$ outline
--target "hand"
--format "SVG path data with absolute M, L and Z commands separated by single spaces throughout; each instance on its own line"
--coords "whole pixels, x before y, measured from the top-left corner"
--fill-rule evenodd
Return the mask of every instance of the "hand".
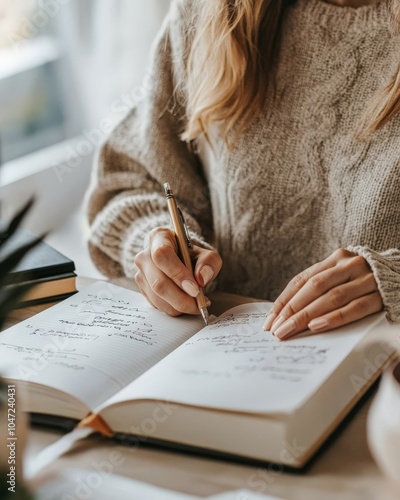
M 149 241 L 149 247 L 135 256 L 135 263 L 138 269 L 135 279 L 142 293 L 153 306 L 171 316 L 177 316 L 183 313 L 197 315 L 199 311 L 194 299 L 199 293 L 200 289 L 214 280 L 222 267 L 222 260 L 217 252 L 195 246 L 191 252 L 195 261 L 194 277 L 177 256 L 178 249 L 174 232 L 166 228 L 157 228 L 150 232 Z
M 312 332 L 321 332 L 336 328 L 382 310 L 383 304 L 374 276 L 367 262 L 364 258 L 344 249 L 339 249 L 325 260 L 312 266 L 291 280 L 285 289 L 275 302 L 264 324 L 264 329 L 271 332 L 281 340 L 285 340 L 302 331 L 308 327 Z

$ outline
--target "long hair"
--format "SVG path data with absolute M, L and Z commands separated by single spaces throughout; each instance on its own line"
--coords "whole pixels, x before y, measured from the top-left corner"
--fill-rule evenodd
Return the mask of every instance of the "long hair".
M 229 130 L 235 125 L 236 133 L 240 133 L 263 106 L 270 84 L 274 61 L 279 49 L 281 24 L 283 19 L 285 8 L 296 0 L 192 0 L 198 2 L 199 16 L 197 20 L 197 29 L 188 59 L 187 68 L 187 93 L 188 125 L 182 136 L 182 140 L 191 141 L 203 135 L 207 138 L 210 127 L 217 124 L 219 132 L 226 142 Z M 395 73 L 387 84 L 367 106 L 357 136 L 361 138 L 379 129 L 394 117 L 400 110 L 400 66 L 399 71 Z M 400 0 L 391 0 L 391 10 L 395 25 L 400 26 Z

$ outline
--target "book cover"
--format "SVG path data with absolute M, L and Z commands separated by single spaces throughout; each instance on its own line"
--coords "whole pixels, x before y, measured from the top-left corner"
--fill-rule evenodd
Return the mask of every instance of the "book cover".
M 75 270 L 74 262 L 44 242 L 40 242 L 35 248 L 30 251 L 9 275 L 5 284 L 9 284 L 17 282 L 37 280 L 44 278 L 71 272 Z M 34 236 L 25 230 L 19 230 L 13 237 L 11 241 L 6 244 L 0 251 L 0 258 L 4 257 L 10 254 L 18 248 L 34 239 Z

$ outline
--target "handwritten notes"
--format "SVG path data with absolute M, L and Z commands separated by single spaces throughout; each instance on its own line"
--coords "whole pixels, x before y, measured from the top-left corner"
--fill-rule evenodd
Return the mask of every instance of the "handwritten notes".
M 350 325 L 343 330 L 317 335 L 303 334 L 285 342 L 280 341 L 262 328 L 269 305 L 263 302 L 236 307 L 199 332 L 164 360 L 125 389 L 114 401 L 131 398 L 166 399 L 179 403 L 237 411 L 279 413 L 291 412 L 313 394 L 335 369 L 349 354 L 367 331 L 365 324 Z
M 201 327 L 201 320 L 189 318 L 170 318 L 151 307 L 140 294 L 105 283 L 99 282 L 63 302 L 0 334 L 0 348 L 1 370 L 9 377 L 39 383 L 67 393 L 93 408 L 128 384 L 184 342 Z
M 231 378 L 236 375 L 242 377 L 256 373 L 269 373 L 271 379 L 287 380 L 293 382 L 301 382 L 303 376 L 309 374 L 315 364 L 323 364 L 327 361 L 330 348 L 321 348 L 316 345 L 307 345 L 303 343 L 287 343 L 279 342 L 274 336 L 264 333 L 260 327 L 265 320 L 265 306 L 262 312 L 230 314 L 217 321 L 208 328 L 209 335 L 203 335 L 186 343 L 187 346 L 207 343 L 212 351 L 224 353 L 225 357 L 239 358 L 235 354 L 241 354 L 239 363 L 231 366 L 233 373 L 225 371 L 225 378 Z M 212 373 L 203 371 L 203 376 L 221 376 L 219 372 Z M 188 375 L 197 373 L 193 370 L 183 372 Z
M 149 306 L 141 295 L 106 283 L 97 283 L 65 301 L 0 334 L 0 370 L 8 377 L 31 382 L 66 393 L 92 409 L 134 399 L 154 399 L 235 411 L 279 413 L 291 412 L 312 395 L 348 355 L 371 326 L 371 322 L 354 324 L 339 331 L 316 335 L 301 335 L 283 343 L 261 328 L 270 305 L 265 303 L 246 304 L 230 310 L 203 329 L 201 319 L 187 317 L 171 318 Z

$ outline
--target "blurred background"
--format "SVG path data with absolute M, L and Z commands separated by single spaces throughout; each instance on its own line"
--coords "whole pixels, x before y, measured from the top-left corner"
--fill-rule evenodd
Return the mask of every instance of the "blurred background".
M 7 219 L 34 193 L 37 201 L 26 227 L 36 234 L 51 230 L 46 241 L 75 261 L 78 276 L 101 277 L 90 261 L 86 247 L 86 230 L 83 212 L 83 198 L 89 182 L 94 155 L 99 145 L 115 125 L 144 93 L 149 81 L 148 63 L 152 43 L 168 10 L 170 0 L 0 0 L 0 185 L 1 217 Z

